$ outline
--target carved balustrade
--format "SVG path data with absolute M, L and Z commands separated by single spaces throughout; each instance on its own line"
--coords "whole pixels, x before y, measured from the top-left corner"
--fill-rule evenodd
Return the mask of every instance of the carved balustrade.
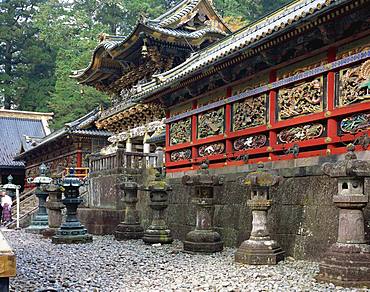
M 322 54 L 267 74 L 247 80 L 245 84 L 232 86 L 228 89 L 216 89 L 202 95 L 199 99 L 171 108 L 167 119 L 166 166 L 169 172 L 180 168 L 185 171 L 198 168 L 199 162 L 206 158 L 219 167 L 225 165 L 235 165 L 285 159 L 345 153 L 345 144 L 352 142 L 359 144 L 355 150 L 367 150 L 370 143 L 362 143 L 370 132 L 370 48 L 344 54 L 339 47 L 336 62 L 328 55 Z M 297 153 L 292 154 L 291 148 L 296 147 Z M 243 156 L 248 156 L 248 161 L 239 159 Z
M 92 173 L 109 170 L 121 168 L 128 168 L 143 169 L 153 167 L 158 167 L 158 154 L 154 153 L 131 152 L 127 152 L 122 149 L 118 149 L 115 153 L 104 155 L 92 155 L 90 158 L 90 172 Z

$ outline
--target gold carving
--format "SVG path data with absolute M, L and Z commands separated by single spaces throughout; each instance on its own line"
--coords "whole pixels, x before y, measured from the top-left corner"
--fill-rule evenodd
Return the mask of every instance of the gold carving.
M 257 126 L 262 125 L 266 123 L 266 95 L 261 95 L 259 96 L 251 97 L 244 100 L 240 102 L 233 103 L 233 130 L 236 131 Z
M 279 115 L 280 120 L 283 120 L 297 116 L 309 114 L 319 112 L 322 110 L 322 100 L 323 90 L 322 88 L 323 82 L 322 78 L 317 78 L 313 80 L 290 88 L 279 89 L 279 93 L 278 100 L 280 110 Z
M 345 106 L 351 104 L 365 101 L 370 98 L 370 59 L 361 65 L 354 67 L 341 70 L 340 75 L 339 100 L 339 106 Z
M 190 142 L 191 138 L 191 120 L 192 119 L 189 118 L 182 120 L 172 123 L 170 127 L 170 144 L 173 145 L 181 144 L 183 143 Z

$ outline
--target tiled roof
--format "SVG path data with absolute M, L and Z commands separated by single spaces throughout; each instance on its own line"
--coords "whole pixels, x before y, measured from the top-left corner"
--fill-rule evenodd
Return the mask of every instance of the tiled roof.
M 25 165 L 21 162 L 13 161 L 13 159 L 20 150 L 22 145 L 22 140 L 25 140 L 24 135 L 29 136 L 41 138 L 45 136 L 44 126 L 41 120 L 33 119 L 20 118 L 6 117 L 0 117 L 0 167 L 22 167 Z
M 27 149 L 22 153 L 16 156 L 16 160 L 22 160 L 22 158 L 32 151 L 33 151 L 43 145 L 45 145 L 53 142 L 59 138 L 64 136 L 68 134 L 71 134 L 94 137 L 107 137 L 111 136 L 111 132 L 104 130 L 98 130 L 95 125 L 95 121 L 97 121 L 100 115 L 100 109 L 96 108 L 84 116 L 76 120 L 69 123 L 66 123 L 64 127 L 54 132 L 40 140 L 36 142 L 36 144 L 34 147 Z
M 187 78 L 197 72 L 208 68 L 223 59 L 243 49 L 256 45 L 257 42 L 265 38 L 310 16 L 327 8 L 331 8 L 342 4 L 346 2 L 351 2 L 348 0 L 300 0 L 292 3 L 254 23 L 219 41 L 200 51 L 193 54 L 183 63 L 163 73 L 156 75 L 155 79 L 141 86 L 142 90 L 131 98 L 137 101 L 144 99 L 157 90 L 161 90 L 171 85 Z

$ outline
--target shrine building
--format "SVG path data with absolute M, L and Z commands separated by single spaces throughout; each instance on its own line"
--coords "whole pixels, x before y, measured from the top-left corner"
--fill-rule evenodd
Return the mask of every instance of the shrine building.
M 368 159 L 370 115 L 370 2 L 366 0 L 297 0 L 232 33 L 208 0 L 184 0 L 156 19 L 142 18 L 128 37 L 101 35 L 101 42 L 92 53 L 92 60 L 86 69 L 76 71 L 71 75 L 82 85 L 92 86 L 110 95 L 113 103 L 95 122 L 97 128 L 112 132 L 110 146 L 90 159 L 90 181 L 87 207 L 79 210 L 81 220 L 92 234 L 112 233 L 123 217 L 122 192 L 119 188 L 124 173 L 135 170 L 139 184 L 144 184 L 150 174 L 150 169 L 162 166 L 158 146 L 164 146 L 167 178 L 173 188 L 168 209 L 169 224 L 175 238 L 182 239 L 192 229 L 194 208 L 190 203 L 189 189 L 181 183 L 182 176 L 198 171 L 201 162 L 208 159 L 211 173 L 225 175 L 225 184 L 215 194 L 216 206 L 214 216 L 215 228 L 228 246 L 237 246 L 245 239 L 251 216 L 245 205 L 247 198 L 246 190 L 238 182 L 238 177 L 254 169 L 256 163 L 264 163 L 265 167 L 275 169 L 285 181 L 274 192 L 274 207 L 271 211 L 272 236 L 277 238 L 288 254 L 298 258 L 316 258 L 333 241 L 336 211 L 331 202 L 334 190 L 333 184 L 321 171 L 322 162 L 341 160 L 347 144 L 354 143 L 360 159 Z M 140 191 L 138 206 L 143 226 L 149 225 L 150 212 L 147 206 L 147 195 Z M 330 224 L 319 224 L 317 217 Z
M 41 163 L 45 163 L 52 177 L 60 177 L 67 173 L 68 169 L 72 167 L 76 169 L 76 174 L 82 178 L 88 176 L 88 155 L 94 152 L 98 152 L 108 144 L 107 138 L 112 134 L 109 131 L 96 129 L 95 122 L 101 113 L 100 108 L 96 108 L 84 116 L 74 121 L 65 124 L 63 128 L 55 131 L 44 137 L 28 137 L 18 149 L 18 155 L 14 158 L 21 163 L 25 163 L 26 167 L 26 178 L 33 178 L 39 175 L 39 167 Z

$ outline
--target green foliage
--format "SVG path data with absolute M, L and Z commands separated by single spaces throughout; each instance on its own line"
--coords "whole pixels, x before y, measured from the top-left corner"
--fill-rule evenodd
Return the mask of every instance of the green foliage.
M 0 2 L 0 99 L 7 108 L 14 107 L 22 110 L 45 111 L 51 111 L 55 112 L 54 128 L 60 128 L 65 123 L 81 116 L 100 104 L 108 104 L 109 100 L 107 96 L 91 87 L 82 87 L 69 77 L 72 71 L 78 69 L 86 67 L 91 59 L 91 52 L 98 43 L 98 35 L 103 32 L 109 34 L 128 35 L 136 24 L 140 16 L 155 18 L 181 0 L 132 0 L 128 1 L 116 0 L 8 0 Z M 234 29 L 241 27 L 288 2 L 287 0 L 214 0 L 214 5 L 221 14 Z
M 53 52 L 50 51 L 47 45 L 38 38 L 37 30 L 33 24 L 33 18 L 37 11 L 36 8 L 40 1 L 34 0 L 10 0 L 0 2 L 0 96 L 2 100 L 2 105 L 6 108 L 19 108 L 27 110 L 38 110 L 47 109 L 43 106 L 48 98 L 48 92 L 53 89 L 54 83 L 53 73 L 54 69 Z

